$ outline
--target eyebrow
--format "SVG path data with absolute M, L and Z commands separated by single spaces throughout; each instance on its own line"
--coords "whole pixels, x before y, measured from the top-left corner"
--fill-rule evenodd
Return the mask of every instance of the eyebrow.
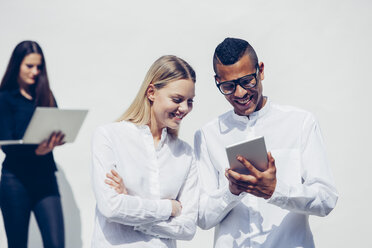
M 186 98 L 186 97 L 180 94 L 176 93 L 174 95 L 170 95 L 173 97 Z M 193 98 L 196 96 L 194 95 L 192 98 Z

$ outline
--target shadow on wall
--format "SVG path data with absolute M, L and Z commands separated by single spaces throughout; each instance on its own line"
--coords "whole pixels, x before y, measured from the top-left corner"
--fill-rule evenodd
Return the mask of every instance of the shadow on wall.
M 58 169 L 56 174 L 58 182 L 62 203 L 63 213 L 64 217 L 65 233 L 65 247 L 74 247 L 78 248 L 83 246 L 81 237 L 82 233 L 80 211 L 77 205 L 70 185 L 65 176 L 64 172 L 61 167 L 57 165 Z M 34 217 L 33 216 L 30 225 L 28 247 L 43 247 L 40 232 L 37 225 Z

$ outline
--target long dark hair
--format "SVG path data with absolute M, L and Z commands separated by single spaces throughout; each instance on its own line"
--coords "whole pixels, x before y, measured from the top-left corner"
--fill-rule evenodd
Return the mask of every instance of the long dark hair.
M 40 74 L 38 75 L 34 90 L 35 105 L 38 106 L 54 107 L 56 105 L 53 94 L 50 88 L 44 56 L 41 48 L 37 42 L 33 41 L 26 40 L 18 44 L 13 51 L 7 68 L 3 78 L 0 85 L 0 91 L 10 90 L 14 90 L 19 89 L 18 78 L 21 64 L 25 56 L 34 53 L 40 54 L 42 58 L 42 63 L 40 66 Z

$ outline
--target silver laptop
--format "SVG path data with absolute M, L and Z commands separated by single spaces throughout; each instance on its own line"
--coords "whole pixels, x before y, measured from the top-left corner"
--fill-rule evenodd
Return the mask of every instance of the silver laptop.
M 48 139 L 52 133 L 60 131 L 65 134 L 64 141 L 68 143 L 69 142 L 73 142 L 76 138 L 79 131 L 86 117 L 88 110 L 82 110 L 62 109 L 46 107 L 37 107 L 34 113 L 22 139 L 18 140 L 0 140 L 0 145 L 23 144 L 39 144 L 43 141 Z

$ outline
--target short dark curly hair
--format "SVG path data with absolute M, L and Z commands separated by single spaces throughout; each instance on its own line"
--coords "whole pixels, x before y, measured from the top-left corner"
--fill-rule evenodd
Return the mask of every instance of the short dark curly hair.
M 228 37 L 230 38 L 225 38 L 223 42 L 222 42 L 216 47 L 213 58 L 213 66 L 215 73 L 217 73 L 216 68 L 217 63 L 225 65 L 230 65 L 235 64 L 245 53 L 249 56 L 253 65 L 258 65 L 258 59 L 255 51 L 251 45 L 246 41 L 242 39 L 236 38 L 232 38 Z

